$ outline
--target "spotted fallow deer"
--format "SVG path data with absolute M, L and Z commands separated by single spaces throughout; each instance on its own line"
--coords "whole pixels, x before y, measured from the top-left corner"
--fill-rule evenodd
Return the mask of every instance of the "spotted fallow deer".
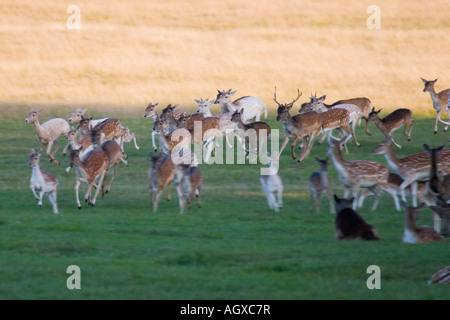
M 42 109 L 38 110 L 31 109 L 26 118 L 25 117 L 25 122 L 33 125 L 39 141 L 42 145 L 45 151 L 51 162 L 59 165 L 59 161 L 55 159 L 55 155 L 59 148 L 59 144 L 57 140 L 60 136 L 66 136 L 70 129 L 70 127 L 66 120 L 61 118 L 57 118 L 51 119 L 45 122 L 41 125 L 39 122 L 38 115 Z M 55 148 L 52 153 L 52 146 L 55 145 Z
M 339 179 L 344 189 L 344 198 L 348 197 L 350 190 L 352 190 L 352 196 L 357 200 L 360 188 L 367 188 L 374 192 L 377 192 L 377 188 L 380 188 L 388 193 L 393 197 L 397 211 L 401 211 L 395 192 L 389 188 L 388 182 L 389 172 L 387 168 L 382 164 L 375 161 L 363 160 L 345 161 L 342 155 L 341 148 L 350 137 L 347 136 L 338 141 L 332 141 L 329 137 L 328 142 L 328 152 L 331 156 L 335 167 L 339 175 Z M 353 201 L 353 209 L 357 210 L 357 201 Z
M 435 121 L 434 132 L 436 135 L 437 131 L 437 126 L 439 122 L 444 124 L 444 132 L 446 132 L 450 124 L 450 123 L 442 120 L 441 117 L 444 112 L 447 112 L 448 119 L 450 122 L 450 88 L 437 93 L 434 88 L 434 85 L 438 79 L 430 81 L 424 80 L 426 79 L 421 78 L 424 84 L 423 92 L 429 92 L 432 100 L 433 106 L 437 113 Z
M 281 152 L 292 137 L 294 140 L 291 145 L 291 153 L 294 160 L 297 158 L 294 152 L 295 145 L 302 139 L 304 147 L 298 161 L 299 164 L 309 153 L 312 147 L 315 137 L 321 132 L 329 132 L 336 128 L 341 128 L 346 132 L 352 136 L 356 145 L 360 146 L 354 137 L 354 133 L 349 124 L 350 119 L 349 112 L 344 109 L 333 109 L 321 114 L 314 112 L 310 112 L 302 114 L 298 114 L 293 117 L 289 114 L 289 112 L 293 105 L 301 96 L 301 93 L 298 89 L 298 96 L 291 103 L 285 104 L 279 103 L 276 99 L 276 89 L 275 87 L 274 100 L 278 105 L 277 114 L 277 121 L 281 121 L 283 124 L 284 139 L 279 152 L 281 156 Z
M 217 96 L 215 100 L 215 104 L 220 104 L 221 106 L 222 113 L 235 112 L 236 110 L 240 111 L 242 108 L 244 111 L 242 119 L 245 124 L 254 118 L 256 121 L 260 121 L 262 114 L 266 119 L 268 113 L 266 104 L 260 98 L 251 96 L 244 96 L 237 99 L 238 100 L 231 101 L 231 97 L 237 92 L 230 89 L 228 91 L 222 90 L 224 91 L 217 90 L 218 92 Z
M 397 148 L 402 149 L 402 146 L 395 142 L 392 135 L 394 131 L 398 129 L 402 126 L 404 126 L 404 134 L 408 139 L 409 142 L 411 139 L 410 135 L 414 124 L 414 120 L 412 117 L 412 111 L 407 108 L 400 108 L 395 110 L 380 120 L 379 115 L 382 109 L 375 111 L 375 108 L 373 108 L 369 115 L 368 122 L 374 121 L 377 127 L 385 136 L 385 138 L 392 136 L 392 142 Z
M 434 242 L 442 240 L 441 236 L 430 226 L 416 226 L 415 222 L 418 218 L 418 212 L 427 204 L 423 203 L 416 207 L 414 206 L 408 206 L 403 200 L 401 203 L 403 208 L 405 209 L 405 224 L 404 231 L 402 239 L 404 243 L 409 243 L 414 244 L 421 243 Z
M 54 214 L 58 214 L 57 197 L 57 193 L 58 181 L 56 177 L 52 174 L 44 171 L 40 169 L 40 159 L 42 152 L 42 148 L 38 153 L 33 149 L 31 149 L 29 157 L 29 165 L 32 169 L 32 173 L 30 181 L 30 187 L 36 200 L 38 200 L 38 207 L 42 206 L 43 195 L 47 195 L 49 200 L 52 205 Z M 39 192 L 39 195 L 36 193 Z
M 412 202 L 413 206 L 417 206 L 417 185 L 418 181 L 424 181 L 429 179 L 430 171 L 430 159 L 428 153 L 424 151 L 412 154 L 403 158 L 398 158 L 395 153 L 392 144 L 392 138 L 390 135 L 374 149 L 371 154 L 374 155 L 384 155 L 387 162 L 388 166 L 404 180 L 400 187 L 402 201 L 406 202 L 406 194 L 405 189 L 411 184 Z M 446 174 L 450 173 L 450 149 L 444 149 L 441 157 L 441 161 L 438 165 L 438 169 L 446 173 Z
M 201 171 L 196 166 L 192 166 L 189 164 L 180 164 L 177 170 L 182 171 L 178 174 L 180 174 L 181 178 L 177 186 L 177 190 L 179 198 L 180 210 L 180 214 L 184 213 L 185 209 L 186 201 L 188 205 L 188 213 L 191 213 L 192 204 L 195 196 L 197 197 L 197 204 L 198 208 L 201 208 L 201 198 L 202 176 Z

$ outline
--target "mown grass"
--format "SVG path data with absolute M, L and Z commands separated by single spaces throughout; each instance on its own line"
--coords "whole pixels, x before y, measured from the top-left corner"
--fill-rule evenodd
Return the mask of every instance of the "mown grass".
M 377 211 L 370 212 L 371 198 L 359 212 L 370 223 L 377 227 L 382 240 L 375 242 L 334 240 L 334 215 L 329 214 L 327 200 L 322 199 L 322 213 L 310 213 L 307 185 L 308 174 L 318 169 L 313 157 L 325 157 L 326 145 L 314 145 L 310 156 L 300 165 L 290 158 L 288 147 L 282 155 L 280 169 L 285 188 L 283 209 L 278 213 L 269 210 L 259 183 L 259 165 L 199 165 L 204 175 L 203 205 L 201 209 L 194 207 L 191 215 L 180 215 L 174 187 L 171 202 L 162 200 L 157 213 L 151 213 L 148 194 L 147 172 L 149 163 L 151 121 L 131 109 L 129 115 L 120 117 L 136 134 L 141 150 L 135 150 L 130 143 L 124 147 L 129 156 L 129 166 L 120 166 L 110 194 L 98 199 L 95 208 L 83 203 L 81 211 L 76 208 L 74 189 L 74 172 L 64 173 L 68 160 L 58 152 L 61 167 L 48 163 L 43 156 L 42 168 L 56 174 L 60 182 L 58 196 L 60 215 L 54 215 L 46 199 L 42 208 L 38 207 L 28 186 L 31 170 L 27 165 L 29 148 L 39 148 L 33 128 L 17 116 L 15 120 L 3 121 L 0 127 L 3 149 L 0 159 L 0 298 L 9 299 L 449 299 L 450 287 L 443 285 L 428 285 L 427 281 L 435 271 L 449 264 L 450 250 L 448 238 L 439 243 L 419 245 L 404 245 L 401 240 L 404 218 L 403 212 L 396 212 L 391 197 L 384 196 Z M 433 119 L 417 119 L 409 143 L 400 131 L 396 133 L 397 141 L 405 146 L 397 155 L 402 156 L 423 150 L 423 142 L 435 147 L 447 143 L 447 133 L 432 134 Z M 370 152 L 383 137 L 371 123 L 372 137 L 366 136 L 362 126 L 356 130 L 361 145 L 360 149 L 349 143 L 348 159 L 371 159 L 385 163 L 384 158 L 371 156 Z M 70 290 L 66 288 L 67 267 L 74 264 L 81 268 L 81 290 Z M 381 269 L 381 290 L 368 290 L 366 268 L 377 264 Z M 335 194 L 343 195 L 333 165 L 329 172 Z M 431 211 L 424 208 L 418 224 L 432 224 Z M 281 124 L 275 121 L 273 112 L 268 119 L 273 129 L 281 129 Z M 66 118 L 71 110 L 67 109 L 54 113 Z

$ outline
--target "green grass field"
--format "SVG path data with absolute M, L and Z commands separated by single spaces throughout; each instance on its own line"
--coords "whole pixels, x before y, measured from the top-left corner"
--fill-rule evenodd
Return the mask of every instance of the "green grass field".
M 280 169 L 285 188 L 283 209 L 279 213 L 269 210 L 259 182 L 259 165 L 200 165 L 203 175 L 203 208 L 194 207 L 191 215 L 180 215 L 176 193 L 172 187 L 172 201 L 162 200 L 157 213 L 150 212 L 147 173 L 149 163 L 151 120 L 143 118 L 141 112 L 131 110 L 128 116 L 120 116 L 123 123 L 135 131 L 141 150 L 135 150 L 131 143 L 124 146 L 130 160 L 128 166 L 120 165 L 110 194 L 98 198 L 96 207 L 89 207 L 83 202 L 81 211 L 75 206 L 74 172 L 64 173 L 69 160 L 58 151 L 59 167 L 42 158 L 41 168 L 57 175 L 60 182 L 58 196 L 60 215 L 53 215 L 48 199 L 39 209 L 29 187 L 31 170 L 27 165 L 30 148 L 39 148 L 34 129 L 23 121 L 27 111 L 22 109 L 24 117 L 3 121 L 0 127 L 3 147 L 0 163 L 0 299 L 448 299 L 450 291 L 449 285 L 428 285 L 427 281 L 435 271 L 449 264 L 450 251 L 449 238 L 439 243 L 411 245 L 401 243 L 405 213 L 396 211 L 391 197 L 384 195 L 377 212 L 369 212 L 373 199 L 366 200 L 360 214 L 378 229 L 381 240 L 376 242 L 338 241 L 334 238 L 334 216 L 329 213 L 327 199 L 322 197 L 322 212 L 317 214 L 309 212 L 308 176 L 318 168 L 313 157 L 325 157 L 326 145 L 315 144 L 309 157 L 300 165 L 290 158 L 289 146 L 282 154 Z M 423 150 L 423 142 L 433 147 L 447 143 L 448 133 L 432 134 L 434 119 L 416 119 L 411 142 L 407 142 L 400 129 L 395 135 L 404 148 L 398 155 L 403 156 Z M 371 122 L 372 137 L 365 135 L 363 125 L 357 129 L 360 149 L 350 142 L 347 159 L 371 159 L 385 163 L 384 158 L 371 156 L 370 152 L 382 139 L 382 135 Z M 66 268 L 75 264 L 81 268 L 81 290 L 68 290 Z M 369 290 L 366 285 L 369 265 L 379 265 L 381 272 L 381 289 Z M 334 166 L 330 165 L 329 173 L 334 193 L 343 196 Z M 422 211 L 418 224 L 432 224 L 432 212 L 427 208 Z M 68 118 L 70 109 L 41 115 L 43 120 L 55 116 Z M 282 129 L 272 112 L 269 122 L 273 129 Z M 84 184 L 80 190 L 81 197 L 87 188 Z

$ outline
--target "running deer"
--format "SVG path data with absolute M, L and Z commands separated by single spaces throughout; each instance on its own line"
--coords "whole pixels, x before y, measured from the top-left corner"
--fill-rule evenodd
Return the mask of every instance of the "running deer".
M 413 244 L 422 243 L 433 242 L 442 240 L 441 236 L 430 226 L 416 226 L 415 222 L 418 218 L 418 214 L 421 209 L 425 207 L 425 203 L 421 203 L 418 207 L 412 206 L 408 206 L 403 200 L 401 203 L 405 211 L 405 224 L 404 231 L 402 239 L 404 243 L 409 243 Z
M 160 119 L 165 120 L 168 122 L 169 127 L 169 131 L 174 131 L 177 127 L 178 122 L 181 116 L 187 116 L 187 114 L 188 113 L 176 110 L 177 106 L 177 105 L 172 106 L 170 103 L 166 108 L 163 109 L 161 115 L 160 114 Z
M 235 112 L 236 110 L 240 111 L 242 108 L 244 111 L 242 119 L 245 124 L 255 117 L 255 121 L 260 121 L 262 113 L 266 119 L 267 117 L 267 107 L 265 103 L 260 98 L 251 96 L 244 96 L 237 99 L 232 102 L 231 97 L 237 92 L 230 89 L 228 91 L 222 90 L 224 91 L 217 90 L 218 92 L 216 99 L 214 103 L 216 104 L 220 104 L 222 113 Z
M 411 186 L 412 200 L 413 206 L 417 206 L 417 185 L 418 181 L 428 180 L 430 173 L 430 159 L 428 153 L 424 151 L 407 156 L 403 158 L 398 158 L 395 153 L 392 144 L 392 138 L 390 135 L 371 152 L 372 155 L 384 155 L 389 167 L 404 180 L 400 186 L 400 190 L 402 201 L 406 202 L 406 194 L 405 190 L 410 184 Z M 438 165 L 438 169 L 446 173 L 450 173 L 450 150 L 445 148 L 442 152 L 441 161 Z
M 327 108 L 329 109 L 337 105 L 348 104 L 355 105 L 360 109 L 362 113 L 362 119 L 363 117 L 366 121 L 366 125 L 365 130 L 366 134 L 371 135 L 367 122 L 369 114 L 372 108 L 371 103 L 371 101 L 367 98 L 363 97 L 359 97 L 357 98 L 345 99 L 337 101 L 330 105 L 324 103 L 323 105 Z M 304 112 L 311 111 L 311 104 L 309 103 L 304 103 L 301 108 L 299 112 Z M 360 125 L 359 121 L 357 125 Z M 311 93 L 311 97 L 313 97 L 312 95 Z
M 144 116 L 144 118 L 151 117 L 155 122 L 158 117 L 157 108 L 159 103 L 152 104 L 152 102 L 150 102 L 145 109 Z M 152 146 L 155 152 L 157 151 L 157 149 L 155 141 L 155 136 L 160 134 L 159 133 L 159 132 L 152 130 L 152 135 L 151 133 L 152 139 Z M 168 128 L 167 126 L 167 130 L 164 131 L 167 133 Z M 160 149 L 161 147 L 161 140 L 160 142 Z
M 330 110 L 339 108 L 347 110 L 349 112 L 350 118 L 349 122 L 351 125 L 353 132 L 355 132 L 357 122 L 359 125 L 361 120 L 363 116 L 361 109 L 357 106 L 353 104 L 347 104 L 349 103 L 341 104 L 325 105 L 324 101 L 326 98 L 326 94 L 318 99 L 315 95 L 310 97 L 310 105 L 311 111 L 322 113 Z M 322 143 L 325 138 L 324 134 L 319 143 Z M 356 141 L 356 136 L 355 139 Z
M 205 100 L 201 99 L 200 100 L 194 99 L 198 105 L 197 113 L 201 114 L 205 117 L 215 117 L 219 119 L 221 131 L 225 137 L 228 148 L 233 148 L 228 139 L 228 135 L 237 131 L 237 125 L 231 121 L 232 113 L 230 112 L 224 113 L 217 115 L 213 115 L 210 109 L 210 106 L 215 103 L 215 100 L 208 101 L 208 99 Z M 190 125 L 188 122 L 188 128 Z M 239 135 L 238 138 L 242 138 Z M 193 120 L 200 121 L 195 119 Z
M 245 150 L 245 140 L 249 140 L 249 152 L 258 153 L 260 156 L 263 151 L 264 144 L 266 144 L 269 136 L 271 132 L 271 127 L 265 122 L 259 121 L 246 124 L 242 121 L 242 117 L 244 110 L 241 109 L 241 111 L 236 111 L 232 114 L 231 121 L 237 125 L 238 130 L 242 131 L 240 135 L 245 138 L 243 141 Z M 253 144 L 255 150 L 250 150 Z M 258 151 L 258 141 L 260 142 L 259 147 L 259 154 Z
M 76 123 L 74 124 L 80 123 L 81 120 L 85 119 L 84 114 L 86 113 L 87 109 L 84 109 L 78 108 L 73 112 L 72 112 L 71 116 L 68 120 L 69 123 Z M 97 125 L 98 124 L 110 118 L 96 119 L 90 118 L 89 125 L 89 129 L 91 129 Z
M 70 154 L 70 167 L 75 167 L 76 179 L 75 188 L 77 208 L 81 210 L 81 206 L 79 198 L 79 187 L 82 181 L 89 184 L 87 191 L 84 197 L 85 202 L 88 202 L 88 204 L 94 206 L 99 192 L 109 167 L 109 162 L 108 157 L 102 149 L 93 149 L 82 161 L 79 157 L 80 150 L 72 150 Z M 93 198 L 91 198 L 91 194 L 94 187 L 98 188 Z M 97 179 L 98 181 L 96 186 L 93 185 Z
M 358 208 L 363 208 L 363 203 L 366 197 L 374 195 L 377 196 L 372 206 L 371 211 L 375 211 L 378 206 L 379 200 L 384 192 L 378 188 L 375 190 L 365 190 L 361 195 L 358 201 Z M 389 189 L 392 190 L 397 198 L 401 197 L 401 193 L 400 186 L 404 180 L 397 174 L 389 171 L 388 183 Z M 416 195 L 418 199 L 422 202 L 428 203 L 427 194 L 428 190 L 427 189 L 427 183 L 422 181 L 418 181 L 417 193 Z M 412 197 L 411 185 L 405 188 L 405 193 L 407 197 Z
M 44 171 L 40 169 L 40 159 L 42 152 L 42 148 L 38 153 L 33 149 L 31 149 L 29 157 L 29 165 L 32 169 L 32 173 L 30 181 L 30 187 L 36 200 L 38 200 L 38 206 L 41 207 L 42 205 L 43 196 L 46 195 L 52 205 L 54 214 L 58 214 L 57 197 L 57 193 L 58 181 L 54 175 L 50 173 Z M 39 192 L 39 195 L 36 193 Z
M 79 155 L 82 160 L 84 156 L 85 155 L 93 149 L 93 145 L 90 136 L 86 136 L 82 138 L 79 139 L 77 138 L 78 132 L 75 128 L 72 127 L 69 131 L 66 136 L 66 140 L 68 141 L 68 144 L 71 148 L 71 150 L 80 150 L 80 154 Z
M 102 189 L 102 196 L 103 196 L 110 191 L 111 185 L 115 177 L 117 167 L 121 161 L 126 165 L 128 164 L 126 160 L 127 156 L 123 151 L 117 142 L 113 140 L 108 140 L 104 141 L 104 135 L 102 132 L 101 127 L 95 127 L 91 132 L 91 140 L 92 144 L 95 149 L 101 149 L 106 154 L 108 158 L 109 166 L 108 170 L 103 180 Z M 109 170 L 112 166 L 111 178 L 105 189 L 104 187 L 106 183 L 107 177 L 110 171 Z
M 347 198 L 349 194 L 350 190 L 352 190 L 354 199 L 358 199 L 358 196 L 360 188 L 366 188 L 375 193 L 377 192 L 377 188 L 381 188 L 382 190 L 387 192 L 393 197 L 397 211 L 400 211 L 400 205 L 394 191 L 390 189 L 388 183 L 389 171 L 384 165 L 378 162 L 374 161 L 363 160 L 345 161 L 342 155 L 341 148 L 350 137 L 347 136 L 338 141 L 333 141 L 329 138 L 328 152 L 331 156 L 335 167 L 339 175 L 339 179 L 344 189 L 344 197 Z M 353 204 L 353 209 L 356 210 L 357 206 L 356 200 Z
M 282 208 L 283 200 L 282 201 L 283 185 L 282 180 L 278 172 L 279 162 L 277 153 L 275 153 L 269 157 L 269 167 L 268 169 L 270 174 L 260 176 L 260 181 L 262 189 L 266 196 L 269 208 L 275 210 L 277 213 Z M 274 196 L 276 192 L 276 197 Z
M 336 239 L 340 240 L 347 239 L 377 240 L 379 240 L 379 236 L 377 231 L 375 227 L 366 223 L 364 219 L 353 209 L 350 208 L 355 199 L 354 197 L 348 199 L 344 198 L 340 198 L 336 195 L 334 195 L 335 202 L 336 206 L 337 215 L 335 221 Z
M 187 201 L 188 207 L 188 213 L 191 213 L 192 204 L 194 199 L 194 194 L 197 198 L 197 204 L 198 208 L 201 208 L 201 198 L 202 176 L 201 171 L 196 166 L 192 166 L 189 164 L 180 164 L 178 170 L 181 170 L 181 179 L 177 187 L 178 194 L 179 198 L 180 210 L 180 214 L 183 214 L 185 210 L 185 205 Z
M 285 104 L 279 103 L 276 99 L 276 89 L 275 87 L 274 100 L 278 105 L 277 114 L 277 121 L 281 121 L 283 124 L 284 139 L 280 151 L 279 150 L 280 155 L 290 138 L 294 139 L 291 145 L 291 155 L 295 161 L 296 157 L 294 150 L 295 146 L 302 138 L 304 147 L 299 157 L 298 162 L 299 163 L 308 155 L 312 147 L 315 137 L 321 132 L 328 132 L 336 128 L 341 128 L 352 136 L 356 145 L 359 146 L 359 145 L 349 124 L 350 115 L 348 111 L 344 109 L 335 109 L 319 114 L 315 112 L 310 112 L 293 116 L 295 117 L 290 116 L 289 112 L 293 105 L 301 96 L 301 93 L 298 89 L 298 96 L 291 103 Z
M 328 170 L 329 158 L 328 156 L 324 159 L 320 159 L 316 157 L 315 159 L 319 165 L 320 171 L 314 171 L 310 176 L 308 182 L 308 186 L 310 197 L 310 211 L 312 211 L 315 202 L 315 210 L 318 214 L 320 211 L 320 199 L 323 193 L 328 197 L 329 201 L 330 209 L 330 213 L 336 213 L 335 208 L 332 197 L 331 191 L 331 187 L 330 182 L 328 176 Z
M 31 109 L 26 118 L 25 119 L 25 123 L 33 124 L 39 141 L 43 146 L 45 151 L 51 162 L 59 165 L 59 161 L 55 159 L 55 155 L 59 148 L 59 144 L 57 140 L 61 135 L 66 136 L 70 129 L 70 127 L 66 120 L 60 118 L 56 118 L 49 120 L 45 122 L 41 125 L 39 122 L 38 115 L 43 109 L 37 110 Z M 55 145 L 55 148 L 52 153 L 52 146 Z
M 368 122 L 374 121 L 377 127 L 385 136 L 385 138 L 392 136 L 392 142 L 397 148 L 402 149 L 402 146 L 396 143 L 393 138 L 393 132 L 398 129 L 402 126 L 404 126 L 404 134 L 408 139 L 409 142 L 411 139 L 410 135 L 414 124 L 414 120 L 412 117 L 412 110 L 405 108 L 400 108 L 395 110 L 380 120 L 379 115 L 382 109 L 375 111 L 375 108 L 373 108 L 369 115 Z
M 438 122 L 445 124 L 444 132 L 446 132 L 450 124 L 450 123 L 442 120 L 441 117 L 445 110 L 447 113 L 448 119 L 450 122 L 450 88 L 437 93 L 434 88 L 434 85 L 438 79 L 430 81 L 424 80 L 426 79 L 421 78 L 425 86 L 424 87 L 423 92 L 429 92 L 432 100 L 433 106 L 437 113 L 435 122 L 434 131 L 435 135 L 437 132 L 437 128 Z
M 166 198 L 169 202 L 171 198 L 170 194 L 170 190 L 171 184 L 175 176 L 176 172 L 176 166 L 169 155 L 162 155 L 156 156 L 151 153 L 151 167 L 148 172 L 149 185 L 150 197 L 150 204 L 154 213 L 157 211 L 162 192 L 165 186 L 167 186 L 167 194 Z M 179 174 L 177 179 L 180 179 Z

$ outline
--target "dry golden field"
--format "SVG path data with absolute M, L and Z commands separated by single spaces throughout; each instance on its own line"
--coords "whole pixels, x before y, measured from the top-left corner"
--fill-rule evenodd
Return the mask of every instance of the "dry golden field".
M 450 0 L 376 1 L 311 1 L 281 0 L 239 1 L 235 0 L 101 1 L 0 0 L 0 78 L 2 118 L 9 118 L 31 106 L 54 107 L 81 105 L 90 108 L 114 107 L 116 111 L 141 112 L 149 101 L 179 104 L 181 108 L 194 107 L 194 98 L 214 98 L 217 89 L 237 89 L 236 97 L 243 95 L 257 95 L 273 108 L 273 89 L 277 85 L 279 101 L 289 101 L 300 87 L 303 92 L 302 102 L 313 92 L 327 95 L 327 102 L 358 96 L 370 97 L 374 106 L 389 110 L 401 107 L 412 107 L 416 114 L 433 117 L 434 113 L 429 95 L 422 92 L 423 86 L 420 77 L 438 79 L 436 90 L 450 88 Z M 366 22 L 371 15 L 366 11 L 371 3 L 380 7 L 381 30 L 368 29 Z M 70 15 L 66 11 L 70 4 L 80 7 L 81 29 L 68 29 L 66 22 Z

